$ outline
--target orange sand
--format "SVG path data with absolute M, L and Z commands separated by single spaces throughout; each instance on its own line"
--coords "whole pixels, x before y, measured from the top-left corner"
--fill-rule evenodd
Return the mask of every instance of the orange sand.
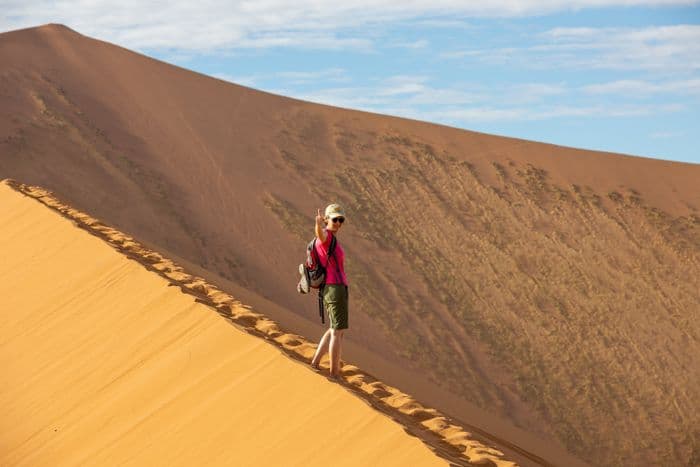
M 344 389 L 291 360 L 263 340 L 237 330 L 210 309 L 118 252 L 101 240 L 77 228 L 73 223 L 4 184 L 0 184 L 0 242 L 3 260 L 0 264 L 0 364 L 4 372 L 0 385 L 1 432 L 0 465 L 297 465 L 434 465 L 446 463 L 417 438 L 407 435 L 398 424 L 371 408 Z

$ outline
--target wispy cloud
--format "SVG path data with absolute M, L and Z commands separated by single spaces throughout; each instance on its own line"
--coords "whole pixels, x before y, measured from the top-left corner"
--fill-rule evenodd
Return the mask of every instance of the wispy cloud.
M 700 79 L 658 82 L 654 82 L 638 80 L 620 80 L 611 82 L 587 85 L 582 87 L 582 91 L 589 94 L 613 94 L 618 96 L 635 97 L 647 97 L 652 95 L 667 94 L 694 95 L 700 95 Z
M 306 71 L 279 71 L 267 73 L 256 73 L 244 75 L 233 75 L 229 73 L 220 72 L 211 74 L 214 77 L 237 84 L 246 86 L 265 87 L 269 87 L 270 83 L 278 83 L 282 82 L 286 86 L 300 86 L 312 84 L 325 86 L 329 83 L 342 83 L 352 81 L 345 69 L 336 67 L 318 70 Z
M 418 75 L 396 75 L 375 81 L 371 85 L 349 86 L 298 92 L 290 87 L 279 90 L 283 94 L 292 95 L 305 100 L 333 105 L 386 113 L 384 109 L 421 109 L 429 107 L 452 105 L 464 105 L 487 101 L 492 98 L 492 94 L 481 86 L 473 85 L 466 88 L 450 87 L 438 87 L 431 85 L 429 77 Z
M 255 49 L 272 48 L 294 48 L 324 50 L 348 50 L 371 51 L 373 48 L 373 41 L 369 39 L 357 37 L 339 37 L 334 34 L 327 34 L 300 32 L 271 32 L 263 34 L 252 34 L 230 45 L 234 48 L 251 48 Z
M 534 107 L 469 107 L 458 109 L 449 109 L 432 111 L 422 114 L 430 121 L 454 122 L 460 124 L 491 122 L 535 121 L 562 118 L 605 118 L 638 117 L 652 115 L 660 113 L 672 113 L 682 109 L 675 106 L 653 105 L 639 106 L 599 105 L 595 106 L 555 105 L 549 105 Z
M 411 95 L 424 93 L 427 89 L 424 83 L 427 82 L 428 78 L 424 76 L 405 76 L 397 75 L 384 80 L 382 87 L 376 90 L 377 95 L 388 96 Z
M 83 33 L 136 49 L 173 49 L 207 51 L 227 49 L 283 47 L 318 49 L 367 49 L 375 45 L 366 32 L 376 26 L 396 25 L 403 22 L 420 21 L 452 27 L 458 26 L 468 18 L 518 17 L 614 6 L 660 6 L 698 4 L 697 0 L 569 0 L 497 0 L 486 2 L 468 2 L 453 0 L 375 0 L 350 0 L 343 2 L 319 2 L 315 0 L 299 0 L 292 6 L 284 0 L 242 1 L 205 0 L 198 2 L 174 0 L 158 7 L 155 15 L 153 4 L 134 0 L 82 0 L 55 2 L 51 0 L 4 0 L 0 20 L 0 31 L 29 27 L 50 22 L 63 23 Z M 585 31 L 562 29 L 555 34 L 569 41 L 573 35 L 586 36 Z M 646 41 L 646 37 L 636 37 L 635 41 Z M 419 40 L 414 46 L 423 46 Z M 675 31 L 668 31 L 670 37 Z
M 285 71 L 277 72 L 273 74 L 275 78 L 278 78 L 289 84 L 305 84 L 319 82 L 345 82 L 350 80 L 346 72 L 343 68 L 329 68 L 316 71 Z
M 685 109 L 682 104 L 667 102 L 640 104 L 614 100 L 592 103 L 580 98 L 583 87 L 570 87 L 563 83 L 524 83 L 487 85 L 472 83 L 457 87 L 436 87 L 427 76 L 396 75 L 376 82 L 372 85 L 333 87 L 312 90 L 300 90 L 293 87 L 278 88 L 270 91 L 308 101 L 354 109 L 461 126 L 477 123 L 541 121 L 562 118 L 627 118 L 676 113 Z M 613 87 L 615 83 L 606 83 Z
M 554 28 L 530 37 L 528 44 L 517 46 L 444 51 L 440 56 L 447 59 L 476 60 L 483 63 L 531 68 L 550 69 L 554 68 L 665 71 L 695 71 L 700 69 L 700 25 L 688 24 L 658 27 L 630 28 Z
M 410 21 L 410 24 L 417 27 L 426 28 L 453 29 L 469 29 L 473 27 L 467 20 L 461 19 L 439 18 L 430 18 L 426 19 L 417 19 Z
M 555 41 L 547 49 L 556 53 L 567 65 L 612 69 L 638 69 L 657 70 L 680 69 L 695 70 L 700 69 L 700 25 L 685 24 L 659 27 L 633 28 L 556 28 L 544 33 L 545 37 Z
M 393 48 L 416 49 L 424 49 L 428 47 L 430 41 L 422 39 L 410 42 L 398 42 L 386 44 L 388 48 Z

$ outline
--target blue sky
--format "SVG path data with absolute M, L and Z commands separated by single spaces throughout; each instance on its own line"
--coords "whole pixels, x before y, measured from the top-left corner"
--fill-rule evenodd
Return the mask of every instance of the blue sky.
M 538 0 L 477 2 L 433 0 L 319 2 L 304 0 L 291 4 L 280 0 L 259 0 L 254 2 L 180 1 L 142 3 L 132 0 L 118 2 L 94 0 L 66 2 L 1 0 L 4 5 L 0 14 L 0 32 L 57 21 L 82 33 L 127 47 L 161 60 L 236 83 L 305 100 L 440 123 L 461 128 L 564 145 L 700 164 L 700 1 L 662 0 Z

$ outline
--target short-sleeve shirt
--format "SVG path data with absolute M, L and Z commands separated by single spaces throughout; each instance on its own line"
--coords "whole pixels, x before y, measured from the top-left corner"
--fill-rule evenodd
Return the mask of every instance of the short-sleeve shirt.
M 315 243 L 315 248 L 321 264 L 326 266 L 326 284 L 331 284 L 348 285 L 346 275 L 344 269 L 344 251 L 336 237 L 336 245 L 329 264 L 328 253 L 330 246 L 331 240 L 334 234 L 330 231 L 324 229 L 327 238 L 325 242 L 321 243 L 318 239 Z

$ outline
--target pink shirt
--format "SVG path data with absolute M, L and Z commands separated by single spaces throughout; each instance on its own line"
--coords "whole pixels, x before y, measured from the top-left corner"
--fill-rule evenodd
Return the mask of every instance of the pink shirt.
M 348 285 L 346 275 L 344 269 L 344 251 L 340 245 L 336 237 L 336 245 L 333 253 L 330 259 L 330 264 L 328 264 L 328 250 L 330 246 L 332 236 L 335 235 L 330 231 L 323 229 L 327 236 L 326 241 L 322 243 L 318 239 L 315 243 L 315 248 L 321 264 L 326 266 L 326 284 L 337 284 Z

